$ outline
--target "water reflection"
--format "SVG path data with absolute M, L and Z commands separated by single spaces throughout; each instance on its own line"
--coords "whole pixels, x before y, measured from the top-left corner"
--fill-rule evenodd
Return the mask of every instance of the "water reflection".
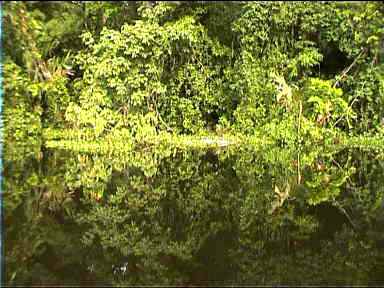
M 22 150 L 7 150 L 4 161 L 4 180 L 6 281 L 7 285 L 53 285 L 57 284 L 96 285 L 222 285 L 325 284 L 362 285 L 382 283 L 384 276 L 384 160 L 375 151 L 313 149 L 306 151 L 272 148 L 259 149 L 248 147 L 214 150 L 179 151 L 172 149 L 132 152 L 116 156 L 69 152 L 37 148 L 33 146 Z

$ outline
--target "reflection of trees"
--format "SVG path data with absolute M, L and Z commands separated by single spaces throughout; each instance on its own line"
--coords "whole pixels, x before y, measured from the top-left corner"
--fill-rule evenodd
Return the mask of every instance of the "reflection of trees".
M 91 226 L 83 240 L 90 248 L 100 243 L 105 252 L 112 251 L 109 266 L 127 263 L 127 267 L 120 271 L 127 271 L 124 278 L 125 283 L 173 283 L 193 277 L 207 277 L 200 274 L 204 267 L 204 261 L 212 261 L 199 251 L 206 249 L 212 249 L 211 244 L 218 235 L 225 235 L 230 241 L 232 231 L 235 227 L 233 221 L 238 203 L 236 195 L 238 189 L 231 166 L 220 162 L 215 154 L 195 151 L 190 153 L 177 153 L 163 159 L 153 174 L 145 176 L 145 168 L 139 161 L 141 155 L 133 155 L 127 165 L 120 165 L 123 169 L 113 171 L 110 183 L 110 193 L 99 203 L 90 197 L 88 204 L 91 209 L 78 220 Z M 223 273 L 224 267 L 217 267 L 217 273 Z M 216 259 L 218 265 L 223 262 Z M 217 257 L 222 257 L 219 252 Z
M 377 268 L 382 257 L 369 238 L 360 230 L 354 231 L 355 226 L 351 225 L 349 212 L 357 209 L 353 205 L 359 201 L 349 199 L 345 192 L 356 174 L 354 166 L 359 167 L 359 161 L 353 161 L 354 157 L 348 152 L 336 153 L 337 151 L 329 153 L 314 149 L 309 153 L 301 153 L 301 172 L 297 173 L 297 157 L 297 151 L 277 151 L 268 147 L 268 151 L 261 151 L 257 153 L 247 150 L 234 152 L 240 156 L 236 162 L 237 177 L 241 180 L 240 186 L 248 192 L 240 209 L 239 238 L 240 245 L 232 251 L 232 257 L 237 260 L 239 271 L 237 279 L 238 283 L 273 285 L 271 284 L 367 284 L 371 278 L 378 280 L 379 271 L 383 271 L 382 265 Z M 273 192 L 279 197 L 282 191 L 286 191 L 285 200 L 278 209 L 268 209 L 276 201 Z M 364 211 L 368 212 L 374 203 L 367 202 Z M 355 181 L 356 193 L 360 193 L 361 184 Z M 371 175 L 377 180 L 377 174 L 373 176 L 365 170 L 364 175 Z M 373 188 L 370 192 L 380 190 Z M 333 215 L 327 215 L 332 210 Z M 332 235 L 325 231 L 331 231 Z
M 376 199 L 382 199 L 382 175 L 384 170 L 382 160 L 373 160 L 372 155 L 353 151 L 325 152 L 320 149 L 300 152 L 287 149 L 239 147 L 218 151 L 186 151 L 160 150 L 141 152 L 132 151 L 118 156 L 66 153 L 48 151 L 32 154 L 21 161 L 5 160 L 6 221 L 6 247 L 7 281 L 38 283 L 80 283 L 93 280 L 104 280 L 119 284 L 208 284 L 238 283 L 257 284 L 365 284 L 371 279 L 380 280 L 383 270 L 380 251 L 383 205 Z
M 45 150 L 31 140 L 24 145 L 17 143 L 7 143 L 4 152 L 3 188 L 4 192 L 3 201 L 4 205 L 5 265 L 5 277 L 8 284 L 15 283 L 28 286 L 32 285 L 49 284 L 54 285 L 65 282 L 69 284 L 88 280 L 88 274 L 85 268 L 78 265 L 85 256 L 85 251 L 81 245 L 77 245 L 80 234 L 79 229 L 75 227 L 70 219 L 71 212 L 74 204 L 62 176 L 68 167 L 62 153 L 53 153 Z

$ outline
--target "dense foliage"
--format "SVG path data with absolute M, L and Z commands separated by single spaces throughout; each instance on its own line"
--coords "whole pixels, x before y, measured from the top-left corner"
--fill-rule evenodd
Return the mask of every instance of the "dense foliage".
M 4 31 L 2 43 L 4 106 L 2 134 L 4 138 L 3 171 L 6 284 L 31 286 L 62 285 L 217 285 L 365 285 L 384 280 L 384 173 L 384 5 L 379 2 L 279 2 L 137 1 L 95 2 L 77 1 L 63 2 L 2 2 Z
M 73 1 L 64 3 L 20 2 L 4 3 L 4 43 L 5 137 L 17 140 L 40 134 L 42 128 L 52 128 L 81 131 L 92 138 L 115 134 L 125 138 L 155 136 L 162 131 L 192 135 L 206 131 L 252 135 L 258 131 L 279 141 L 290 143 L 297 140 L 320 139 L 332 132 L 383 134 L 384 115 L 384 45 L 384 6 L 378 2 L 339 3 L 335 2 L 244 2 L 232 3 L 178 2 L 85 2 Z

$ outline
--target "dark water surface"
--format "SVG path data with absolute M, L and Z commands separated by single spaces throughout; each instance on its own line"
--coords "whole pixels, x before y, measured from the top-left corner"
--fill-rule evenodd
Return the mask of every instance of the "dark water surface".
M 301 151 L 282 149 L 257 150 L 243 147 L 230 150 L 178 151 L 147 151 L 111 156 L 44 149 L 30 149 L 6 151 L 3 175 L 5 279 L 7 285 L 174 285 L 178 286 L 195 285 L 207 286 L 240 285 L 384 285 L 384 162 L 382 153 L 352 149 L 337 151 Z

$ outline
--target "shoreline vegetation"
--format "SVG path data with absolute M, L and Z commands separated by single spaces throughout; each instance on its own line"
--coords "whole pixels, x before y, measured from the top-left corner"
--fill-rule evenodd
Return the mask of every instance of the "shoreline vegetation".
M 38 2 L 4 2 L 4 86 L 3 140 L 5 147 L 43 137 L 50 147 L 68 147 L 76 145 L 91 147 L 95 141 L 111 149 L 125 149 L 163 143 L 184 147 L 219 147 L 248 142 L 290 147 L 343 144 L 381 146 L 384 138 L 384 9 L 380 2 L 363 2 L 359 3 L 339 2 L 316 3 L 308 2 L 211 2 L 83 2 L 47 3 Z
M 161 146 L 165 148 L 192 149 L 224 149 L 230 146 L 233 147 L 243 146 L 265 147 L 269 146 L 284 149 L 284 145 L 279 147 L 273 139 L 258 135 L 250 136 L 238 134 L 227 134 L 221 135 L 205 133 L 201 135 L 175 135 L 165 132 L 145 139 L 133 140 L 129 138 L 111 139 L 112 138 L 89 140 L 85 140 L 87 134 L 82 134 L 77 131 L 72 131 L 72 133 L 65 133 L 65 131 L 53 130 L 48 130 L 43 134 L 44 144 L 48 148 L 55 148 L 95 153 L 100 152 L 111 152 L 115 151 L 122 152 L 128 152 L 132 150 L 139 149 L 155 148 Z M 384 138 L 380 135 L 362 135 L 356 136 L 338 135 L 331 138 L 327 138 L 326 141 L 310 142 L 303 145 L 298 145 L 297 148 L 307 148 L 315 144 L 325 147 L 337 149 L 342 148 L 354 148 L 380 150 L 384 150 Z

